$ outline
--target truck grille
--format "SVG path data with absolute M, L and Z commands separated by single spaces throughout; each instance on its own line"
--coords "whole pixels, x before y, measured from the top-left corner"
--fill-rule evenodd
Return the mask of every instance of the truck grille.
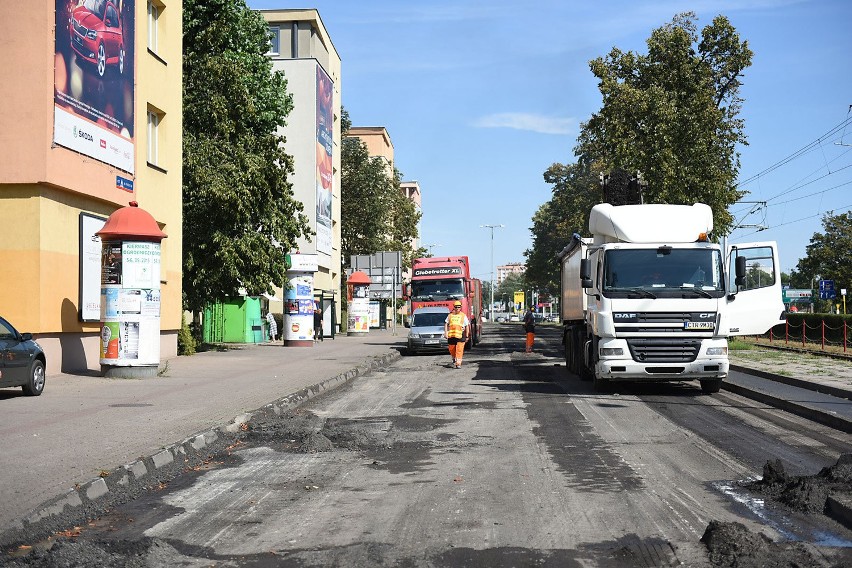
M 646 363 L 685 363 L 695 361 L 701 345 L 701 340 L 681 339 L 666 339 L 652 338 L 645 339 L 636 338 L 626 340 L 634 361 Z
M 614 326 L 617 334 L 662 334 L 676 333 L 680 335 L 703 336 L 712 335 L 715 328 L 716 312 L 643 312 L 627 313 L 617 312 L 614 315 Z M 710 327 L 699 327 L 703 325 L 710 325 Z

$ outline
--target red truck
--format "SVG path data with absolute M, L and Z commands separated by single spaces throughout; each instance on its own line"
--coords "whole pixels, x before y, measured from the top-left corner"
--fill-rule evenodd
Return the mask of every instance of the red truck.
M 482 285 L 480 280 L 471 277 L 468 256 L 457 256 L 455 257 L 437 257 L 421 258 L 413 260 L 411 281 L 406 288 L 406 294 L 410 300 L 410 314 L 419 307 L 444 306 L 451 312 L 453 304 L 456 300 L 461 301 L 463 311 L 471 322 L 470 339 L 467 346 L 472 347 L 480 342 L 482 329 Z

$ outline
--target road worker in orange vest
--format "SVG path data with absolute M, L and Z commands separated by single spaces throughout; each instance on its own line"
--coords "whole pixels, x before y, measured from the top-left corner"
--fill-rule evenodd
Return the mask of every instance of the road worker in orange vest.
M 470 322 L 467 316 L 462 311 L 462 305 L 460 301 L 455 301 L 453 307 L 453 311 L 446 317 L 444 328 L 444 334 L 448 341 L 449 351 L 453 359 L 452 363 L 454 368 L 461 368 L 465 344 L 469 336 Z

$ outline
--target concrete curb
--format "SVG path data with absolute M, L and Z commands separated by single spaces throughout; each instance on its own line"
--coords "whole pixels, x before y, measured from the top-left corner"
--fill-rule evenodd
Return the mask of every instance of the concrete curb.
M 735 393 L 750 399 L 758 401 L 835 429 L 848 433 L 852 433 L 852 421 L 839 416 L 828 413 L 803 405 L 776 397 L 767 393 L 747 388 L 724 381 L 722 385 L 722 389 Z M 751 369 L 742 371 L 755 374 Z
M 809 390 L 841 398 L 852 400 L 852 391 L 846 389 L 819 384 L 804 380 L 746 367 L 731 364 L 730 369 L 735 371 L 753 375 L 766 379 Z
M 827 499 L 827 511 L 828 515 L 852 531 L 852 496 L 848 495 L 830 495 Z
M 131 500 L 147 489 L 169 481 L 187 470 L 199 466 L 212 455 L 227 448 L 227 443 L 256 414 L 271 410 L 277 415 L 297 407 L 315 397 L 339 387 L 352 380 L 387 366 L 401 356 L 399 350 L 392 351 L 323 381 L 277 400 L 261 408 L 238 415 L 226 424 L 197 433 L 177 443 L 109 471 L 103 471 L 99 477 L 74 487 L 63 494 L 47 500 L 24 517 L 0 531 L 0 547 L 7 548 L 16 544 L 45 538 L 56 532 L 102 514 L 114 506 Z

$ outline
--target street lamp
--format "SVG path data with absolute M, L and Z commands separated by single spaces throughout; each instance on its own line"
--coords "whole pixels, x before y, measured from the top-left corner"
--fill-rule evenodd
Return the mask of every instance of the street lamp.
M 427 249 L 427 253 L 430 257 L 433 256 L 432 251 L 433 247 L 440 247 L 443 245 L 439 244 L 424 244 L 423 247 Z
M 493 256 L 494 252 L 494 228 L 503 228 L 504 224 L 493 224 L 489 225 L 480 225 L 480 228 L 489 228 L 491 232 L 491 268 L 490 291 L 489 320 L 493 320 L 494 289 L 494 260 Z

